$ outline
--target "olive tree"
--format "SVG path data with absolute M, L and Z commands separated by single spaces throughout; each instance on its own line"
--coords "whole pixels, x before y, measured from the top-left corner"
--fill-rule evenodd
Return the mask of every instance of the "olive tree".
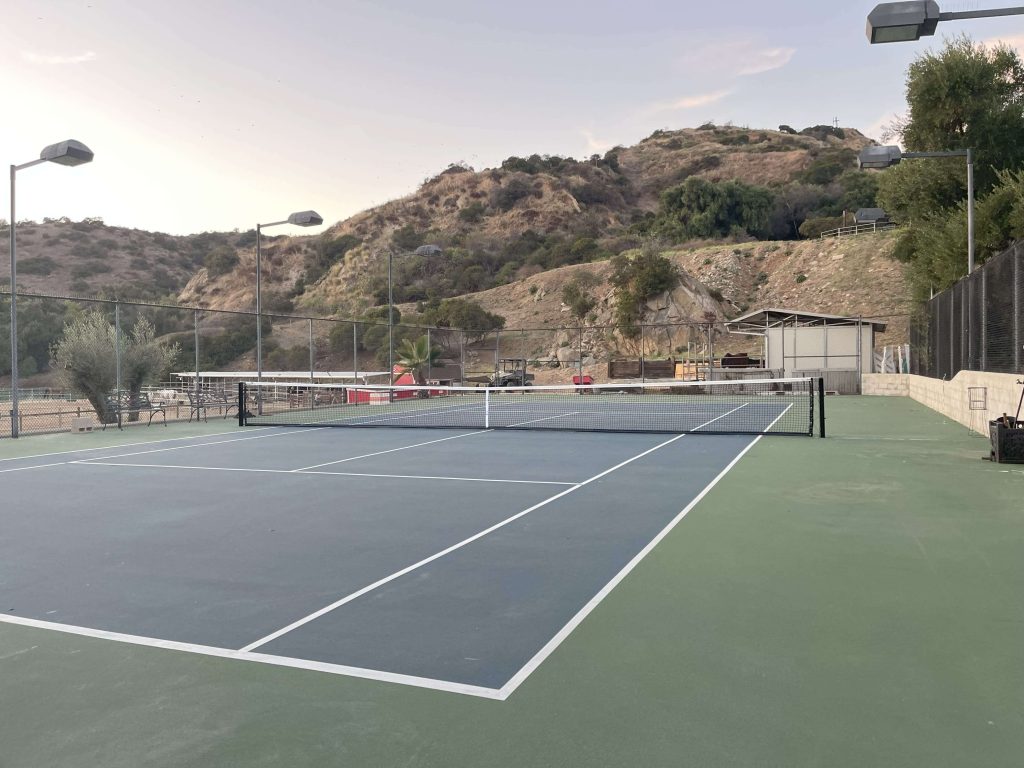
M 62 386 L 85 395 L 102 423 L 111 423 L 117 416 L 109 411 L 107 400 L 117 383 L 117 334 L 114 326 L 100 312 L 85 312 L 65 324 L 63 335 L 51 349 L 54 367 L 59 371 Z M 131 330 L 121 338 L 122 383 L 128 395 L 130 407 L 137 407 L 142 387 L 153 382 L 171 366 L 179 351 L 177 345 L 165 345 L 154 339 L 154 327 L 146 318 L 140 318 Z M 129 415 L 130 419 L 137 420 L 138 412 Z

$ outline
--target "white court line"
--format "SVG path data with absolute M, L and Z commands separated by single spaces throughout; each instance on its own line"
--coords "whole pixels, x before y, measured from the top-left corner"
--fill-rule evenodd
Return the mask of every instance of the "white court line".
M 243 653 L 252 651 L 361 597 L 405 575 L 446 556 L 510 524 L 515 521 L 600 479 L 687 436 L 678 435 L 653 447 L 591 477 L 500 522 L 437 553 L 381 579 L 322 608 L 242 648 Z M 735 411 L 731 411 L 709 422 L 724 418 Z
M 19 617 L 0 613 L 0 622 L 105 640 L 109 640 L 141 646 L 173 650 L 202 655 L 341 675 L 380 682 L 393 683 L 496 700 L 501 698 L 499 690 L 451 682 L 368 669 L 236 650 L 146 637 Z
M 357 456 L 297 469 L 289 471 L 295 473 L 301 473 L 329 466 L 392 453 L 425 446 L 476 435 L 485 434 L 492 430 L 483 430 L 451 436 L 444 438 L 386 450 Z
M 306 428 L 284 432 L 280 432 L 233 439 L 165 448 L 99 457 L 95 460 L 86 458 L 72 463 L 90 463 L 94 461 L 114 459 L 180 450 L 190 448 L 206 447 L 253 440 L 266 439 L 295 434 L 305 433 L 327 428 Z
M 134 447 L 186 440 L 195 440 L 232 434 L 244 431 L 240 428 L 229 432 L 215 433 L 163 439 L 143 442 L 91 447 L 48 453 L 6 458 L 0 459 L 0 462 L 16 461 L 94 451 L 109 450 L 115 450 L 128 447 Z M 258 431 L 272 429 L 272 427 L 256 427 L 247 431 Z
M 98 466 L 199 471 L 280 474 L 300 474 L 316 476 L 351 477 L 392 479 L 489 483 L 571 486 L 576 484 L 569 482 L 463 477 L 404 475 L 392 474 L 325 472 L 312 471 L 300 472 L 289 470 L 250 468 L 237 468 L 152 464 L 124 463 L 107 462 L 102 460 L 91 460 L 87 461 L 75 461 L 66 463 L 81 466 Z
M 70 462 L 57 462 L 48 464 L 37 465 L 0 470 L 0 474 L 5 473 L 15 472 L 58 466 L 62 466 L 67 464 Z
M 391 416 L 375 418 L 368 420 L 362 416 L 357 416 L 353 419 L 340 420 L 336 418 L 325 423 L 341 423 L 354 426 L 374 424 L 403 419 L 407 419 L 446 414 L 463 410 L 479 410 L 483 408 L 483 401 L 478 404 L 471 404 L 449 405 Z M 355 419 L 365 419 L 358 421 Z
M 563 418 L 570 416 L 579 415 L 580 412 L 570 412 L 532 420 L 509 425 L 502 428 L 513 428 L 541 422 Z
M 525 665 L 501 688 L 501 700 L 506 700 L 561 644 L 589 615 L 639 564 L 711 491 L 764 436 L 760 435 L 755 438 L 660 532 L 621 570 Z M 784 411 L 768 427 L 767 432 L 785 415 Z

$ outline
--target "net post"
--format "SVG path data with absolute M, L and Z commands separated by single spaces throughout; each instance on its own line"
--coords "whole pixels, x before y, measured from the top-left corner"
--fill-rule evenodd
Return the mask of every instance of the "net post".
M 484 428 L 489 430 L 490 402 L 490 388 L 485 388 L 485 401 Z
M 819 425 L 820 438 L 826 438 L 826 426 L 825 403 L 826 398 L 825 385 L 825 379 L 822 377 L 817 380 L 818 393 Z
M 246 427 L 246 390 L 244 381 L 240 381 L 238 384 L 238 427 Z

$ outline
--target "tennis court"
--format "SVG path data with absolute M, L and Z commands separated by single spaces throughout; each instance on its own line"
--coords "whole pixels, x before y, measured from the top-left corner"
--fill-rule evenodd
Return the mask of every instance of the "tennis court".
M 0 735 L 10 765 L 359 765 L 464 766 L 775 765 L 1011 765 L 1021 746 L 1024 679 L 1020 505 L 1024 476 L 980 461 L 985 441 L 906 400 L 829 400 L 829 440 L 751 435 L 434 428 L 344 429 L 215 423 L 0 444 L 0 587 L 0 658 L 5 702 Z M 773 420 L 792 403 L 770 404 Z
M 47 464 L 34 459 L 4 463 L 7 497 L 3 561 L 10 570 L 7 620 L 187 651 L 334 672 L 505 699 L 623 574 L 751 444 L 751 439 L 629 435 L 618 438 L 482 431 L 349 431 L 266 428 L 256 433 L 128 451 L 108 450 Z M 16 513 L 45 498 L 45 507 L 28 516 Z

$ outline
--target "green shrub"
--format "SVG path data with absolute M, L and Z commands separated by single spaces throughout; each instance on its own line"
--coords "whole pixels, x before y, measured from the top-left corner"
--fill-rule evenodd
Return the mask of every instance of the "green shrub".
M 232 271 L 239 264 L 239 257 L 236 251 L 232 248 L 228 246 L 220 246 L 209 252 L 203 259 L 203 266 L 207 267 L 208 273 L 212 276 L 218 276 L 226 274 Z
M 563 303 L 567 305 L 575 318 L 582 320 L 590 313 L 597 303 L 589 291 L 588 287 L 577 278 L 563 286 L 561 295 Z
M 723 237 L 739 233 L 759 237 L 768 233 L 769 217 L 773 207 L 773 196 L 769 190 L 735 181 L 714 182 L 694 177 L 662 193 L 658 214 L 650 224 L 645 225 L 652 233 L 672 238 L 677 242 L 695 239 Z
M 629 337 L 633 337 L 640 332 L 634 327 L 642 318 L 642 306 L 651 297 L 674 289 L 679 283 L 681 275 L 677 267 L 669 260 L 653 250 L 646 249 L 642 252 L 631 258 L 621 254 L 612 259 L 612 273 L 610 281 L 616 290 L 615 299 L 615 316 L 617 325 L 629 327 L 623 332 Z
M 54 259 L 48 256 L 40 256 L 28 258 L 18 261 L 18 271 L 23 274 L 30 275 L 49 275 L 57 269 L 58 265 Z
M 472 224 L 478 223 L 484 217 L 486 210 L 486 206 L 479 201 L 475 201 L 470 204 L 459 211 L 458 217 L 461 221 Z
M 523 179 L 512 177 L 503 185 L 493 191 L 490 203 L 496 208 L 502 211 L 510 211 L 519 201 L 535 195 L 532 185 Z
M 808 277 L 804 274 L 801 274 L 796 277 L 796 282 L 797 284 L 801 284 L 807 281 Z
M 412 251 L 424 244 L 425 240 L 425 234 L 416 230 L 412 224 L 407 224 L 392 233 L 391 242 L 396 248 L 405 251 Z

